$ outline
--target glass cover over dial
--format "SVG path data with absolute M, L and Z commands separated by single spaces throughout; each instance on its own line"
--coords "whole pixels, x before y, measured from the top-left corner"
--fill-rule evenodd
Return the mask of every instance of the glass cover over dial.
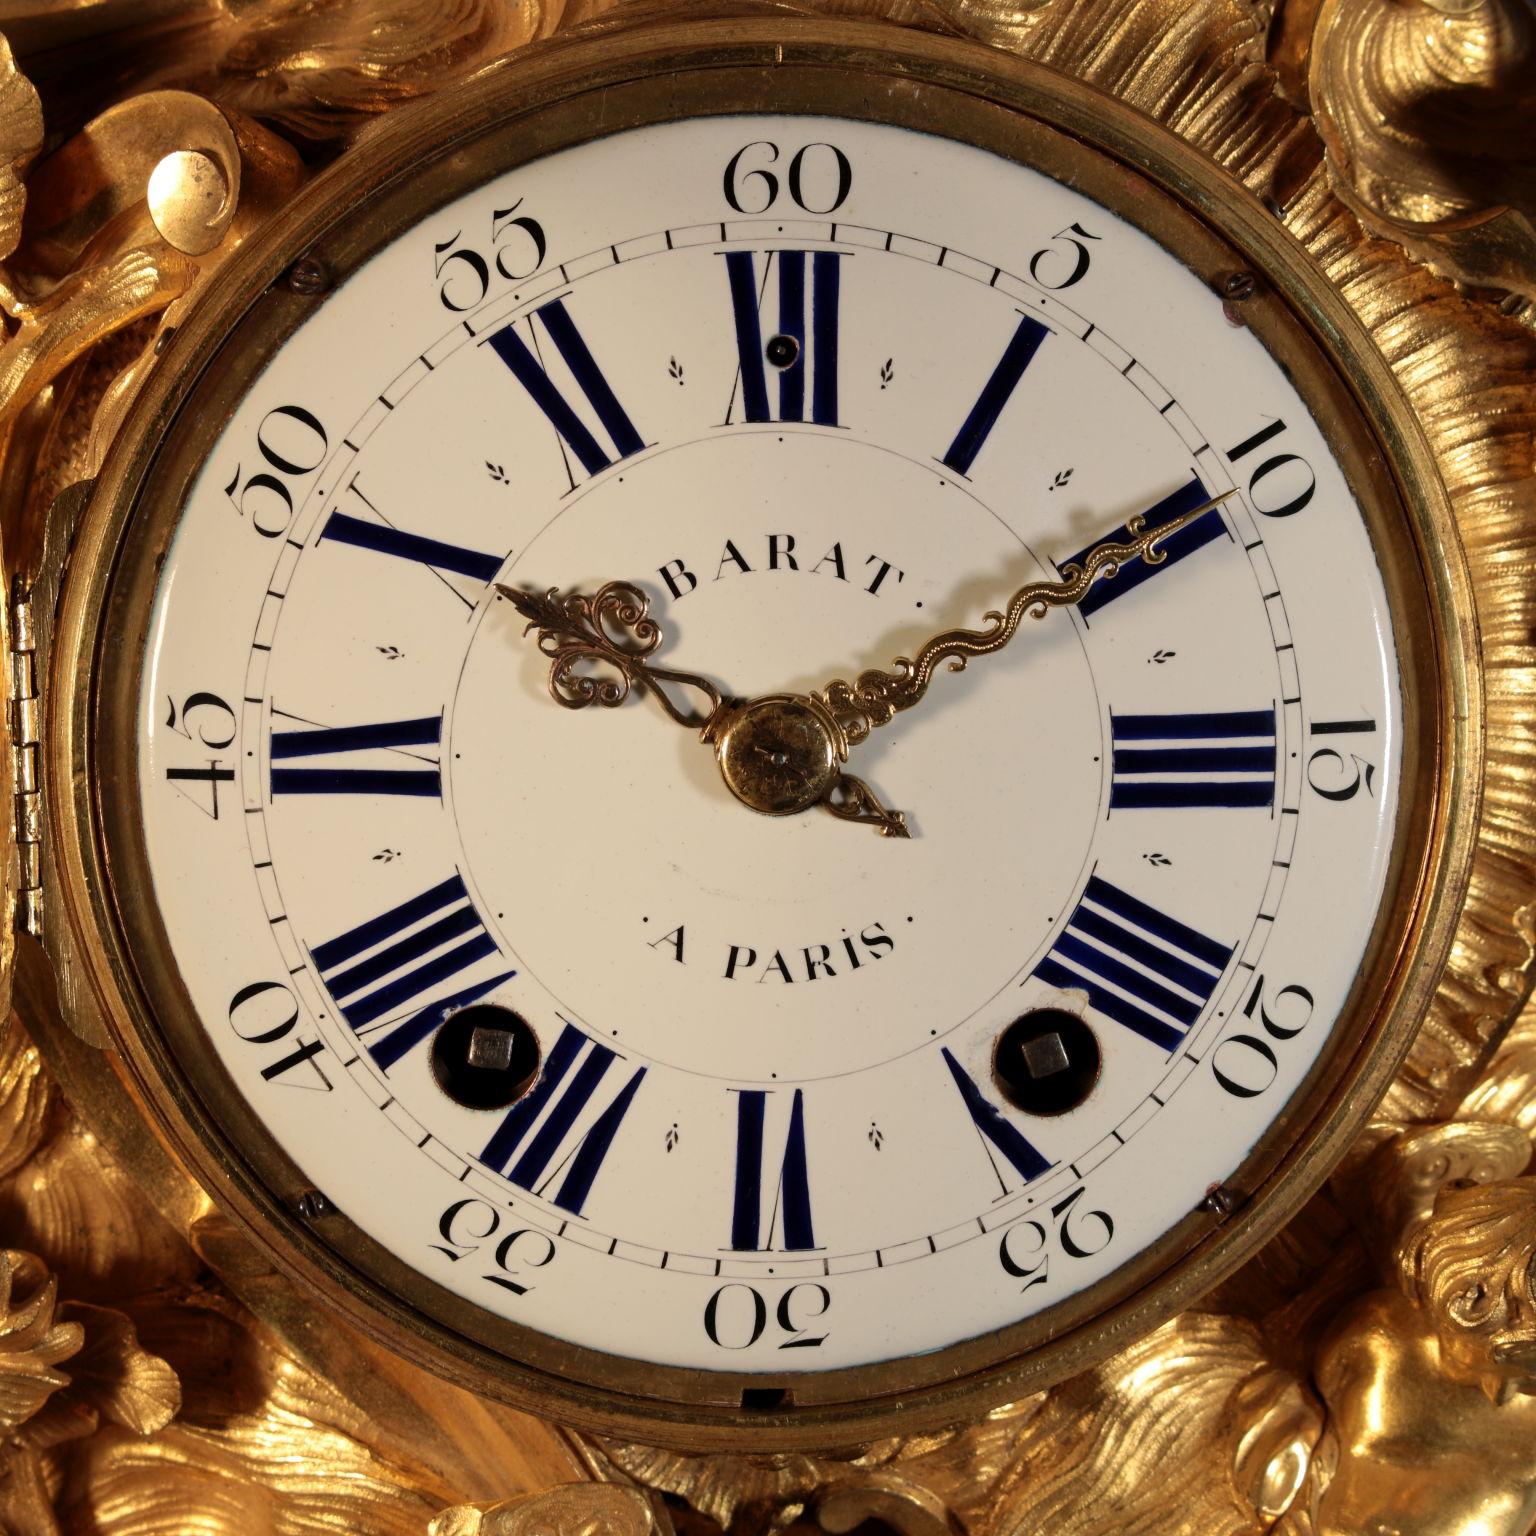
M 1052 1307 L 1134 1260 L 1219 1187 L 1275 1122 L 1328 1043 L 1377 923 L 1395 822 L 1402 708 L 1393 627 L 1370 533 L 1322 431 L 1280 366 L 1175 255 L 1077 190 L 984 150 L 888 126 L 799 116 L 727 116 L 624 131 L 521 166 L 405 229 L 318 306 L 258 375 L 198 474 L 162 571 L 142 674 L 140 792 L 154 894 L 178 968 L 224 1070 L 272 1139 L 341 1215 L 408 1268 L 478 1308 L 559 1340 L 656 1364 L 780 1374 L 883 1362 L 976 1338 Z M 855 748 L 848 766 L 909 823 L 906 841 L 813 810 L 766 817 L 732 798 L 710 752 L 638 690 L 620 707 L 561 708 L 547 687 L 550 664 L 503 593 L 640 585 L 665 636 L 656 663 L 706 675 L 730 698 L 811 692 L 993 611 L 1142 517 L 1152 527 L 1230 495 L 1071 607 L 1047 613 Z

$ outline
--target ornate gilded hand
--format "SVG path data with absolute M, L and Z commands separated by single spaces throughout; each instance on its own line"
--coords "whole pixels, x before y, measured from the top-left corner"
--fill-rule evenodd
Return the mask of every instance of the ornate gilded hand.
M 606 584 L 593 597 L 574 592 L 562 596 L 555 587 L 541 595 L 498 584 L 497 589 L 529 623 L 524 633 L 539 630 L 538 648 L 552 661 L 547 685 L 552 697 L 565 708 L 582 709 L 594 703 L 610 708 L 622 704 L 635 686 L 650 694 L 676 723 L 705 732 L 727 702 L 717 687 L 700 675 L 656 667 L 648 660 L 664 638 L 659 626 L 648 616 L 649 599 L 638 587 L 622 581 Z M 665 690 L 665 684 L 700 690 L 711 703 L 704 715 L 695 715 L 678 706 Z M 598 666 L 598 675 L 581 669 L 584 663 Z
M 499 584 L 498 589 L 539 632 L 539 648 L 551 661 L 548 690 L 564 708 L 616 707 L 637 687 L 652 695 L 674 721 L 695 730 L 714 748 L 726 785 L 742 803 L 767 815 L 790 815 L 818 804 L 841 819 L 872 824 L 883 836 L 908 837 L 904 813 L 887 809 L 865 782 L 841 770 L 851 748 L 925 695 L 941 662 L 962 671 L 970 658 L 1000 650 L 1014 638 L 1025 617 L 1080 603 L 1098 580 L 1110 578 L 1133 559 L 1159 565 L 1166 557 L 1160 544 L 1226 500 L 1223 494 L 1150 531 L 1139 516 L 1126 523 L 1127 540 L 1104 540 L 1063 570 L 1060 581 L 1029 583 L 1014 594 L 1004 611 L 985 614 L 983 628 L 945 630 L 924 643 L 914 659 L 896 657 L 891 671 L 867 670 L 852 683 L 838 678 L 811 694 L 775 694 L 747 701 L 732 700 L 701 675 L 656 667 L 650 659 L 663 641 L 645 595 L 631 583 L 608 583 L 593 596 L 550 590 L 541 596 Z M 708 701 L 708 710 L 693 713 L 668 696 L 667 686 L 697 689 Z
M 1134 516 L 1124 527 L 1132 537 L 1124 542 L 1101 541 L 1087 552 L 1081 563 L 1064 565 L 1060 581 L 1027 584 L 1012 595 L 1005 612 L 989 612 L 983 616 L 984 629 L 952 629 L 934 636 L 920 648 L 915 659 L 896 657 L 892 671 L 870 670 L 860 673 L 855 683 L 835 678 L 814 696 L 833 716 L 850 747 L 865 740 L 873 729 L 889 722 L 897 712 L 910 709 L 924 697 L 941 662 L 949 661 L 949 671 L 964 671 L 969 658 L 1001 650 L 1015 637 L 1026 615 L 1040 619 L 1051 609 L 1079 604 L 1098 579 L 1113 577 L 1122 566 L 1137 558 L 1152 566 L 1167 558 L 1158 545 L 1222 503 L 1232 491 L 1211 499 L 1155 529 L 1144 531 L 1143 518 Z

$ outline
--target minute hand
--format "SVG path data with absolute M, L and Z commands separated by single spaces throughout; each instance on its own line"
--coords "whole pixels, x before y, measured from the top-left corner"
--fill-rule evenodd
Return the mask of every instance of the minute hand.
M 873 729 L 889 722 L 897 712 L 910 709 L 924 697 L 941 662 L 948 661 L 950 671 L 963 671 L 970 657 L 997 652 L 1013 639 L 1026 615 L 1042 619 L 1049 609 L 1077 605 L 1099 580 L 1114 576 L 1121 567 L 1138 558 L 1148 565 L 1161 564 L 1167 557 L 1161 543 L 1225 501 L 1231 492 L 1218 496 L 1154 529 L 1145 530 L 1143 517 L 1132 517 L 1124 527 L 1129 537 L 1115 542 L 1108 538 L 1091 548 L 1080 561 L 1065 565 L 1059 581 L 1031 583 L 1017 590 L 1004 611 L 984 614 L 982 629 L 949 629 L 930 638 L 913 658 L 897 657 L 890 672 L 871 668 L 859 674 L 855 682 L 834 679 L 813 697 L 830 711 L 851 746 L 865 740 Z

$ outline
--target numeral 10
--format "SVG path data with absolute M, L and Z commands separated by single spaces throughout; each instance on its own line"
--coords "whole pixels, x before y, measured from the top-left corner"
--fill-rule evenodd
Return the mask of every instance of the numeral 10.
M 1308 462 L 1295 453 L 1277 452 L 1263 457 L 1250 471 L 1247 492 L 1249 501 L 1255 511 L 1266 517 L 1289 517 L 1301 511 L 1311 502 L 1316 490 L 1315 474 Z M 1276 418 L 1226 452 L 1226 457 L 1234 464 L 1269 444 L 1287 429 L 1283 419 Z

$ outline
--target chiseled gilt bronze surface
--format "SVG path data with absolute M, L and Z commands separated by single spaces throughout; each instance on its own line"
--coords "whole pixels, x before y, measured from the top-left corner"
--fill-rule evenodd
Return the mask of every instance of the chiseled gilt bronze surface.
M 320 164 L 396 103 L 445 88 L 522 45 L 577 26 L 613 27 L 637 9 L 695 17 L 742 8 L 549 0 L 94 0 L 63 6 L 1 1 L 0 93 L 1 533 L 13 589 L 13 752 L 18 813 L 4 845 L 17 914 L 14 1011 L 0 1053 L 0 1523 L 20 1533 L 609 1533 L 851 1531 L 870 1519 L 909 1536 L 1192 1532 L 1202 1536 L 1528 1536 L 1536 1517 L 1536 1242 L 1536 1017 L 1523 1009 L 1535 960 L 1536 812 L 1532 807 L 1536 384 L 1532 16 L 1524 0 L 822 0 L 754 9 L 870 18 L 980 40 L 1084 80 L 1153 116 L 1265 200 L 1367 329 L 1423 426 L 1465 550 L 1483 679 L 1484 783 L 1466 904 L 1426 1024 L 1370 1127 L 1305 1211 L 1214 1293 L 1089 1370 L 953 1430 L 887 1438 L 831 1455 L 695 1456 L 564 1430 L 441 1382 L 303 1304 L 153 1139 L 83 1000 L 67 953 L 56 980 L 36 939 L 66 856 L 40 849 L 34 627 L 55 600 L 59 550 L 130 401 L 222 262 Z

